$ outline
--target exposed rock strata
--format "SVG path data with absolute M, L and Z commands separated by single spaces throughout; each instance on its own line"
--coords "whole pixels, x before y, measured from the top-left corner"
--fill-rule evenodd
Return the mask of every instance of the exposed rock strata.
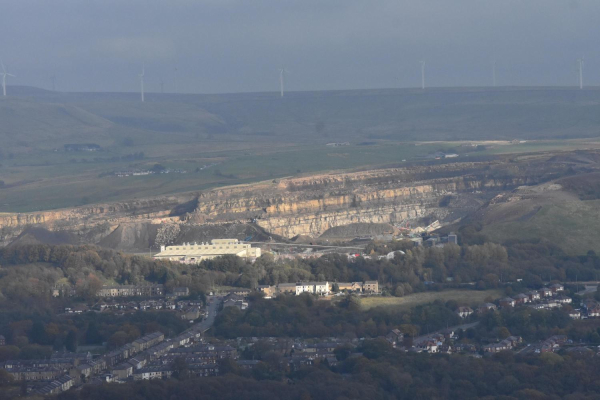
M 469 211 L 468 207 L 453 207 L 454 201 L 442 205 L 442 199 L 450 197 L 461 200 L 455 203 L 475 205 L 488 200 L 500 192 L 524 185 L 536 184 L 556 178 L 565 173 L 567 163 L 548 163 L 549 156 L 524 157 L 522 162 L 510 163 L 503 161 L 477 162 L 385 169 L 348 173 L 325 174 L 222 188 L 200 193 L 188 193 L 157 198 L 36 213 L 16 214 L 0 214 L 0 225 L 3 243 L 10 242 L 28 226 L 37 225 L 53 231 L 62 230 L 77 232 L 84 241 L 89 240 L 87 233 L 96 230 L 94 242 L 98 242 L 119 227 L 132 223 L 159 224 L 168 222 L 188 225 L 254 222 L 266 231 L 289 238 L 299 235 L 318 236 L 332 227 L 356 223 L 398 223 L 404 220 L 429 216 L 439 219 L 460 217 Z M 178 216 L 174 211 L 182 205 L 196 200 L 198 205 L 193 212 Z M 140 233 L 140 237 L 152 236 Z M 99 230 L 100 225 L 108 228 Z

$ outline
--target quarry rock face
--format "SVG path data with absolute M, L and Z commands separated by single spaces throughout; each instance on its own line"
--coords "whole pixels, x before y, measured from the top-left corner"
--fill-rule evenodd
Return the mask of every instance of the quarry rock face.
M 274 234 L 289 238 L 299 235 L 317 237 L 330 228 L 356 223 L 398 224 L 404 221 L 430 217 L 441 220 L 460 217 L 471 210 L 467 208 L 453 209 L 453 204 L 480 204 L 509 189 L 524 185 L 536 184 L 548 179 L 548 167 L 537 169 L 536 163 L 529 159 L 526 163 L 508 165 L 497 161 L 458 163 L 383 169 L 357 172 L 324 174 L 227 187 L 199 193 L 188 193 L 148 199 L 33 213 L 11 214 L 0 214 L 1 241 L 5 244 L 10 243 L 30 226 L 38 226 L 53 231 L 76 231 L 83 242 L 90 239 L 89 232 L 95 231 L 93 242 L 120 248 L 119 240 L 129 243 L 140 243 L 144 240 L 155 241 L 157 236 L 162 239 L 165 223 L 186 226 L 207 226 L 223 224 L 252 224 Z M 192 204 L 191 211 L 177 214 L 184 204 Z M 442 202 L 446 197 L 465 201 Z M 152 233 L 142 232 L 149 226 L 155 226 Z M 556 166 L 557 171 L 565 166 Z M 478 199 L 479 203 L 467 200 Z

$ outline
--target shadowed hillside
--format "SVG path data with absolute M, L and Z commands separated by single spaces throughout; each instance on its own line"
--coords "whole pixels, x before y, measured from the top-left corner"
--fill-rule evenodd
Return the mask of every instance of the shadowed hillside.
M 6 123 L 0 134 L 3 140 L 20 136 L 8 146 L 42 146 L 49 137 L 59 141 L 89 141 L 91 135 L 116 139 L 115 135 L 148 133 L 148 139 L 162 141 L 153 133 L 160 132 L 176 142 L 197 134 L 241 136 L 244 141 L 262 141 L 266 137 L 275 140 L 296 143 L 309 139 L 322 141 L 383 139 L 412 141 L 423 140 L 535 139 L 591 137 L 600 135 L 600 89 L 579 90 L 563 88 L 445 89 L 429 89 L 425 91 L 404 89 L 309 92 L 292 92 L 281 98 L 274 93 L 204 95 L 148 94 L 146 103 L 139 102 L 137 94 L 87 93 L 58 93 L 17 87 L 12 90 L 13 96 L 0 101 L 0 115 Z

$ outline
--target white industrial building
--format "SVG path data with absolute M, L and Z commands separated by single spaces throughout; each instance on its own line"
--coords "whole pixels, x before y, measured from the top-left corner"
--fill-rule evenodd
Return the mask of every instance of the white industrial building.
M 160 259 L 180 262 L 185 263 L 198 263 L 204 260 L 226 255 L 235 255 L 244 258 L 254 260 L 261 256 L 261 248 L 254 248 L 249 244 L 240 242 L 236 239 L 214 239 L 209 243 L 185 243 L 180 245 L 166 246 L 161 246 L 161 252 L 153 256 L 156 259 Z

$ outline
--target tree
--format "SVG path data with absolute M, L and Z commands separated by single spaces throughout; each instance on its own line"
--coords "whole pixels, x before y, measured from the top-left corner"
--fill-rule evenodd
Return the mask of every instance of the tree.
M 399 297 L 403 297 L 405 293 L 403 285 L 398 285 L 395 290 L 394 292 L 394 296 Z
M 88 344 L 98 344 L 102 342 L 102 338 L 98 329 L 97 321 L 93 320 L 89 323 L 85 336 L 87 345 Z
M 342 361 L 347 359 L 353 351 L 353 347 L 352 346 L 348 344 L 344 344 L 344 345 L 336 347 L 334 350 L 334 353 L 338 361 Z
M 498 337 L 501 339 L 505 339 L 511 335 L 509 330 L 505 327 L 501 327 L 497 329 Z
M 176 357 L 172 363 L 173 373 L 173 377 L 180 380 L 184 380 L 188 379 L 190 375 L 189 366 L 186 361 L 184 357 Z
M 283 376 L 282 372 L 275 369 L 269 364 L 264 362 L 260 362 L 253 368 L 252 373 L 253 377 L 257 380 L 281 380 Z
M 19 347 L 8 345 L 6 346 L 0 346 L 0 361 L 4 361 L 14 359 L 16 359 L 20 351 Z
M 349 295 L 339 304 L 343 307 L 347 308 L 349 311 L 356 312 L 360 311 L 361 309 L 360 299 L 356 296 L 352 295 Z
M 30 336 L 31 340 L 33 343 L 42 344 L 46 344 L 46 333 L 43 321 L 37 320 L 33 323 Z
M 230 358 L 223 358 L 218 361 L 219 368 L 219 375 L 234 374 L 238 374 L 239 372 L 239 367 L 235 360 L 234 360 Z
M 392 345 L 386 340 L 381 338 L 377 338 L 377 339 L 365 341 L 362 346 L 362 351 L 366 358 L 376 359 L 382 357 L 392 351 Z
M 41 346 L 36 344 L 32 344 L 26 346 L 22 348 L 18 358 L 27 359 L 42 359 L 49 358 L 52 353 L 52 347 L 48 346 Z
M 126 344 L 129 340 L 129 336 L 125 332 L 121 331 L 117 331 L 110 337 L 108 341 L 108 345 L 112 348 L 115 348 L 120 347 Z
M 151 169 L 151 171 L 155 173 L 159 173 L 166 170 L 166 166 L 165 168 L 163 165 L 156 163 L 158 164 L 154 164 L 154 165 Z
M 4 369 L 0 369 L 0 386 L 7 386 L 11 384 L 14 380 L 14 377 Z
M 71 352 L 75 352 L 77 351 L 78 341 L 77 335 L 75 331 L 74 330 L 70 330 L 67 335 L 65 341 L 65 346 L 67 350 Z

